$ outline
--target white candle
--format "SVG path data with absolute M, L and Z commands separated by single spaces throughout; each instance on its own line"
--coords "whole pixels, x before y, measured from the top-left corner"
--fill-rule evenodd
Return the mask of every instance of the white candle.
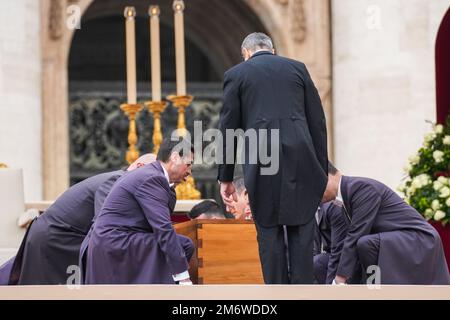
M 180 0 L 174 0 L 173 4 L 174 14 L 175 36 L 176 63 L 176 75 L 177 95 L 182 96 L 186 95 L 186 82 L 185 59 L 184 31 L 184 24 L 183 11 L 185 7 L 184 1 Z
M 135 17 L 136 13 L 134 7 L 126 7 L 124 12 L 126 29 L 126 54 L 127 76 L 127 98 L 128 104 L 137 104 L 136 94 L 137 96 L 136 81 L 136 59 L 135 36 Z
M 159 17 L 160 11 L 159 6 L 149 6 L 150 23 L 150 27 L 151 43 L 150 47 L 151 53 L 151 73 L 152 95 L 152 101 L 161 101 L 161 76 L 160 53 L 160 34 Z

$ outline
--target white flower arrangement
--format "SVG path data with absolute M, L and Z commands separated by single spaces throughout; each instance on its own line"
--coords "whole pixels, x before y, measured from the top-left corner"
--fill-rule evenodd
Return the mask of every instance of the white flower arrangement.
M 404 194 L 406 203 L 408 203 L 421 213 L 426 219 L 431 220 L 439 221 L 444 225 L 450 221 L 450 117 L 445 126 L 441 124 L 434 125 L 431 132 L 425 134 L 423 145 L 416 154 L 409 157 L 404 169 L 407 175 L 398 190 Z

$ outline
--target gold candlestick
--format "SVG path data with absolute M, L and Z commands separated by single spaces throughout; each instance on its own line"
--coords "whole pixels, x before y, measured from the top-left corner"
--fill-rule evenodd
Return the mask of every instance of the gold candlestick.
M 123 112 L 128 116 L 129 120 L 129 127 L 128 140 L 129 146 L 128 150 L 126 154 L 126 161 L 130 164 L 136 160 L 139 156 L 139 152 L 136 147 L 137 140 L 136 125 L 135 119 L 137 113 L 142 110 L 142 106 L 138 104 L 122 104 L 120 107 Z
M 180 137 L 185 137 L 185 136 L 187 132 L 185 122 L 185 110 L 191 103 L 193 99 L 193 96 L 187 95 L 180 96 L 176 95 L 170 95 L 166 98 L 172 102 L 173 106 L 178 109 L 178 113 L 177 132 Z
M 152 140 L 154 145 L 153 152 L 156 156 L 158 152 L 161 144 L 163 140 L 163 137 L 161 127 L 161 119 L 160 121 L 161 114 L 165 109 L 167 105 L 167 102 L 159 101 L 149 101 L 145 103 L 145 104 L 148 109 L 153 115 L 154 127 Z
M 187 95 L 177 96 L 179 95 L 171 95 L 166 98 L 172 102 L 173 106 L 178 109 L 178 117 L 177 132 L 180 137 L 185 137 L 187 132 L 185 121 L 185 110 L 191 103 L 193 99 L 193 96 Z M 201 198 L 201 193 L 196 189 L 195 185 L 195 181 L 192 175 L 187 178 L 187 181 L 181 183 L 176 187 L 176 191 L 177 199 L 196 200 Z
M 200 191 L 196 189 L 195 185 L 195 181 L 192 175 L 190 175 L 185 182 L 181 183 L 175 188 L 176 194 L 177 199 L 190 200 L 196 200 L 201 199 L 201 195 Z

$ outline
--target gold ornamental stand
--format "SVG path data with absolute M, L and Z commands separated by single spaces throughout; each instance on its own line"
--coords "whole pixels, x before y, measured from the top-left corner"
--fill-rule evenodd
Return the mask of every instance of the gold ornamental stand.
M 167 102 L 161 101 L 149 101 L 145 103 L 145 104 L 148 109 L 148 111 L 152 113 L 154 121 L 153 119 L 154 124 L 153 135 L 152 140 L 154 145 L 153 152 L 156 156 L 158 152 L 161 144 L 163 140 L 163 137 L 161 127 L 161 114 L 165 109 L 167 105 Z
M 173 106 L 178 109 L 178 120 L 177 127 L 178 135 L 181 137 L 185 137 L 187 132 L 185 122 L 185 110 L 191 103 L 193 99 L 193 96 L 188 95 L 184 96 L 168 95 L 167 99 L 172 102 Z
M 120 107 L 123 112 L 128 116 L 129 120 L 129 127 L 128 140 L 129 146 L 128 150 L 126 154 L 126 161 L 130 164 L 136 160 L 139 156 L 139 152 L 136 147 L 137 139 L 135 118 L 137 113 L 142 110 L 142 106 L 138 104 L 122 104 Z
M 177 129 L 179 137 L 185 137 L 187 132 L 185 122 L 185 110 L 191 103 L 194 97 L 189 95 L 181 96 L 171 95 L 166 98 L 172 102 L 173 106 L 178 109 L 178 118 Z M 191 200 L 197 200 L 201 198 L 201 193 L 196 189 L 195 185 L 195 181 L 192 175 L 190 175 L 185 182 L 180 183 L 176 188 L 176 194 L 178 199 Z

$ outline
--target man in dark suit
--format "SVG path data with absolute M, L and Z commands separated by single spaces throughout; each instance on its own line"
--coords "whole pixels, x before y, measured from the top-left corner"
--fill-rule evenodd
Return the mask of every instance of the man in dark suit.
M 116 180 L 124 174 L 124 169 L 97 175 L 84 180 L 71 187 L 55 200 L 53 204 L 40 216 L 34 220 L 28 228 L 17 255 L 6 264 L 0 268 L 0 279 L 6 279 L 3 284 L 17 285 L 32 285 L 65 284 L 72 271 L 67 272 L 69 266 L 78 266 L 80 247 L 91 226 L 95 213 L 100 209 L 107 194 Z M 142 156 L 127 169 L 132 170 L 155 160 L 155 155 L 148 154 Z
M 330 163 L 328 184 L 323 198 L 323 202 L 334 200 L 342 206 L 342 212 L 350 222 L 343 244 L 334 282 L 342 285 L 362 267 L 364 277 L 370 276 L 375 279 L 380 279 L 380 284 L 434 284 L 439 285 L 450 284 L 450 277 L 444 254 L 441 240 L 436 230 L 413 208 L 406 203 L 393 191 L 385 185 L 375 180 L 367 178 L 344 176 Z M 367 268 L 374 265 L 373 270 Z
M 314 273 L 314 284 L 325 284 L 326 282 L 331 243 L 331 232 L 330 227 L 328 222 L 328 218 L 327 211 L 331 204 L 331 202 L 320 205 L 316 213 L 316 223 L 314 237 L 313 251 Z
M 332 284 L 335 277 L 343 245 L 350 223 L 346 216 L 342 211 L 342 206 L 337 205 L 334 201 L 330 201 L 321 205 L 318 210 L 316 216 L 317 225 L 314 242 L 314 276 L 317 284 Z M 360 272 L 355 272 L 352 278 L 348 280 L 348 283 L 357 284 L 361 282 L 361 278 Z
M 191 284 L 188 270 L 189 262 L 194 250 L 193 243 L 189 238 L 176 234 L 173 228 L 170 216 L 175 206 L 176 197 L 173 185 L 187 179 L 191 172 L 191 166 L 193 159 L 193 151 L 189 143 L 185 141 L 179 143 L 167 139 L 162 142 L 155 162 L 129 173 L 116 182 L 107 197 L 93 227 L 86 254 L 86 268 L 85 283 L 90 284 L 172 284 L 176 282 L 183 284 Z M 189 145 L 189 147 L 177 148 Z
M 100 212 L 104 202 L 107 196 L 111 190 L 114 184 L 118 179 L 124 175 L 125 171 L 119 170 L 113 174 L 103 183 L 99 187 L 95 192 L 94 203 L 94 216 L 90 224 L 90 228 L 88 232 L 84 238 L 80 246 L 79 253 L 79 262 L 78 264 L 80 268 L 80 282 L 84 284 L 85 269 L 85 265 L 86 253 L 89 241 L 92 234 L 94 223 Z M 156 155 L 148 153 L 141 156 L 128 167 L 126 171 L 129 172 L 136 169 L 156 161 Z
M 258 141 L 245 141 L 244 180 L 257 230 L 257 238 L 264 279 L 266 284 L 293 283 L 313 283 L 313 258 L 312 254 L 314 227 L 314 214 L 318 207 L 327 182 L 327 139 L 325 118 L 319 95 L 304 64 L 300 62 L 275 55 L 271 39 L 263 33 L 253 33 L 246 37 L 241 48 L 245 61 L 227 71 L 224 76 L 223 95 L 223 106 L 220 116 L 219 127 L 224 138 L 223 151 L 223 162 L 219 166 L 218 179 L 221 183 L 221 195 L 226 205 L 230 207 L 237 198 L 233 182 L 236 148 L 234 144 L 236 139 L 227 134 L 231 130 L 243 129 L 247 133 L 256 131 Z M 261 150 L 267 150 L 275 161 L 275 170 L 269 172 L 267 163 L 261 156 Z M 284 226 L 286 226 L 289 252 L 289 274 L 284 237 Z M 259 156 L 256 162 L 251 162 L 255 155 Z M 265 139 L 261 132 L 268 133 Z

